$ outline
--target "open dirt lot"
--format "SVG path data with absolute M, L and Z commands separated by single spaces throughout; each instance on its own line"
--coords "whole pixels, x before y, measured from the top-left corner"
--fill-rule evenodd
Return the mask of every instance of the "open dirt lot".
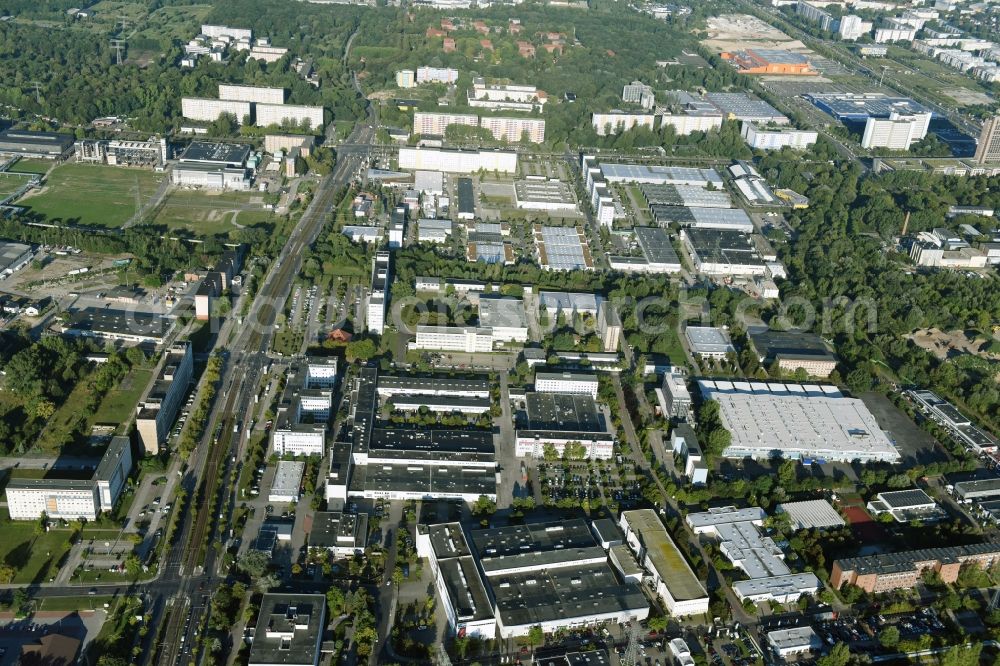
M 709 49 L 719 52 L 749 48 L 780 48 L 792 50 L 806 50 L 805 44 L 798 40 L 793 40 L 787 35 L 776 28 L 753 16 L 744 14 L 726 14 L 716 17 L 710 17 L 707 21 L 707 36 L 702 41 Z
M 935 328 L 916 330 L 908 338 L 918 346 L 933 354 L 940 360 L 963 354 L 974 354 L 986 358 L 995 358 L 998 356 L 987 351 L 988 341 L 981 338 L 969 338 L 964 331 L 958 330 L 945 332 Z

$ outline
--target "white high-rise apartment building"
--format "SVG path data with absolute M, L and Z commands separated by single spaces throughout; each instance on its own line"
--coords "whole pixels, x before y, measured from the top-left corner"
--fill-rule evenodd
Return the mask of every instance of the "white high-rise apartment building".
M 441 68 L 425 66 L 416 70 L 416 84 L 431 83 L 443 83 L 450 84 L 456 82 L 459 75 L 458 69 L 448 68 Z
M 479 117 L 473 114 L 432 113 L 426 112 L 414 112 L 413 133 L 421 135 L 444 135 L 448 126 L 453 125 L 459 125 L 479 127 Z
M 903 114 L 892 112 L 889 118 L 877 118 L 871 117 L 867 120 L 862 140 L 862 147 L 867 148 L 881 147 L 893 150 L 908 150 L 912 143 L 926 137 L 931 117 L 931 113 Z
M 285 90 L 281 88 L 263 87 L 227 84 L 219 84 L 218 89 L 219 99 L 256 103 L 273 104 L 283 104 L 285 100 Z
M 280 125 L 290 121 L 300 125 L 307 120 L 311 128 L 322 128 L 324 124 L 324 116 L 323 107 L 279 104 L 263 104 L 257 103 L 255 107 L 255 121 L 257 126 Z
M 223 113 L 230 114 L 235 117 L 237 123 L 241 123 L 251 115 L 251 106 L 249 102 L 234 100 L 217 100 L 213 99 L 184 97 L 181 101 L 182 105 L 182 117 L 192 120 L 210 122 L 216 120 Z

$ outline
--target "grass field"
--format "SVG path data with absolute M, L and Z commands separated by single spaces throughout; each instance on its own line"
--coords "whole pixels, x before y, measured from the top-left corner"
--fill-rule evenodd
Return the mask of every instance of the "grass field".
M 161 7 L 148 16 L 135 36 L 166 42 L 177 40 L 189 40 L 198 30 L 200 25 L 211 10 L 211 5 L 191 5 L 187 6 L 177 6 Z
M 92 419 L 92 423 L 101 423 L 116 424 L 126 421 L 133 411 L 140 396 L 152 377 L 153 368 L 135 368 L 124 378 L 118 387 L 108 392 Z
M 42 597 L 37 600 L 37 610 L 42 611 L 62 611 L 93 610 L 100 609 L 113 602 L 114 597 L 105 595 L 79 595 L 81 596 L 59 597 Z
M 16 584 L 26 584 L 46 581 L 56 573 L 58 563 L 70 549 L 71 529 L 53 529 L 36 537 L 35 532 L 37 523 L 33 521 L 0 521 L 0 532 L 5 536 L 0 542 L 0 561 L 12 566 L 16 571 L 12 582 Z
M 134 214 L 136 206 L 136 193 L 138 189 L 140 203 L 144 203 L 151 197 L 163 175 L 145 170 L 72 163 L 61 165 L 52 171 L 41 190 L 22 199 L 18 203 L 52 220 L 95 227 L 118 228 Z
M 185 231 L 197 235 L 211 235 L 226 234 L 243 226 L 253 226 L 271 221 L 274 216 L 270 211 L 263 209 L 263 197 L 259 193 L 243 192 L 223 192 L 217 193 L 198 190 L 175 190 L 168 195 L 157 209 L 151 221 L 152 225 L 161 225 L 170 230 Z
M 20 158 L 9 171 L 17 173 L 45 174 L 54 165 L 54 161 L 45 159 L 35 158 Z
M 29 176 L 11 173 L 0 173 L 0 199 L 3 199 L 15 193 L 28 182 Z

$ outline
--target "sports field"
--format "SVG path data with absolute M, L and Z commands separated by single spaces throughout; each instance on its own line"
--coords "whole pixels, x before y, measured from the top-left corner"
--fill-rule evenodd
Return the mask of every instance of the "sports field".
M 172 231 L 185 231 L 196 236 L 224 235 L 245 226 L 253 226 L 270 221 L 274 214 L 264 208 L 263 195 L 255 192 L 216 192 L 201 190 L 177 189 L 168 194 L 157 208 L 152 218 L 149 222 L 154 225 L 161 225 Z
M 137 192 L 140 204 L 144 204 L 155 192 L 163 174 L 145 170 L 86 164 L 71 163 L 55 167 L 41 188 L 18 201 L 18 205 L 23 205 L 53 221 L 97 227 L 119 228 L 135 213 Z

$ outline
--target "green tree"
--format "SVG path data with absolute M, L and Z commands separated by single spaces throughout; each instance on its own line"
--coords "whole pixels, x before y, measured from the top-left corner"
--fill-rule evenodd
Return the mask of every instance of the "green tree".
M 819 658 L 816 662 L 816 666 L 847 666 L 851 660 L 851 653 L 848 647 L 845 643 L 836 643 L 828 654 Z
M 527 636 L 529 644 L 533 647 L 541 645 L 544 639 L 544 631 L 540 625 L 534 625 L 529 628 Z
M 900 636 L 900 630 L 895 626 L 889 626 L 881 631 L 878 636 L 879 641 L 882 646 L 887 649 L 894 649 L 899 646 Z
M 266 554 L 261 551 L 255 550 L 250 550 L 243 555 L 239 560 L 237 565 L 239 569 L 254 579 L 263 578 L 268 571 L 270 560 Z

